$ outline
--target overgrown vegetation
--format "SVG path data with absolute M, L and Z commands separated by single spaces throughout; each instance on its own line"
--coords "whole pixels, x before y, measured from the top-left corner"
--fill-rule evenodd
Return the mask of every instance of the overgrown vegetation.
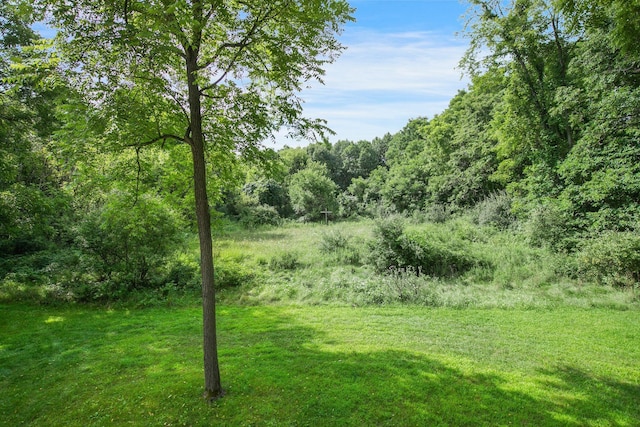
M 370 243 L 368 248 L 370 252 L 369 257 L 378 272 L 384 272 L 390 269 L 395 271 L 409 269 L 419 276 L 424 275 L 435 277 L 457 277 L 474 267 L 482 265 L 482 260 L 473 258 L 468 251 L 463 238 L 447 229 L 442 227 L 415 227 L 410 230 L 405 230 L 402 218 L 395 217 L 378 221 L 374 230 L 375 237 Z
M 454 217 L 443 223 L 419 222 L 396 216 L 377 221 L 369 220 L 331 224 L 295 224 L 247 230 L 229 221 L 216 238 L 216 276 L 221 302 L 247 304 L 347 304 L 355 306 L 406 303 L 439 307 L 482 307 L 523 308 L 569 306 L 635 309 L 640 306 L 640 290 L 638 286 L 638 237 L 630 233 L 602 236 L 574 253 L 558 253 L 547 247 L 530 246 L 526 230 L 505 230 L 491 226 L 479 226 L 471 215 L 467 217 Z M 70 301 L 104 301 L 148 305 L 164 304 L 164 297 L 170 294 L 172 303 L 193 301 L 199 297 L 198 262 L 197 250 L 193 241 L 168 257 L 171 261 L 158 270 L 145 286 L 134 288 L 123 287 L 117 279 L 101 280 L 88 265 L 94 260 L 74 251 L 41 253 L 8 259 L 0 263 L 0 301 L 20 300 L 47 303 Z
M 216 275 L 219 287 L 241 299 L 254 300 L 258 288 L 271 286 L 273 281 L 287 280 L 285 294 L 313 300 L 367 303 L 395 300 L 378 289 L 392 271 L 396 288 L 400 277 L 439 286 L 495 286 L 515 289 L 532 283 L 560 286 L 602 285 L 626 291 L 638 288 L 637 234 L 640 226 L 639 89 L 636 68 L 640 52 L 635 46 L 636 13 L 628 13 L 625 1 L 597 2 L 593 9 L 582 2 L 537 0 L 523 3 L 470 2 L 469 51 L 460 63 L 471 77 L 469 88 L 455 96 L 440 116 L 410 120 L 402 131 L 368 141 L 318 142 L 303 148 L 261 149 L 252 143 L 242 157 L 228 147 L 211 148 L 206 155 L 217 168 L 208 177 L 209 199 L 215 208 L 212 219 L 219 224 L 235 223 L 259 235 L 265 226 L 285 226 L 283 234 L 296 233 L 293 223 L 374 219 L 376 224 L 362 223 L 369 231 L 351 235 L 352 224 L 331 228 L 321 236 L 307 236 L 312 243 L 286 246 L 268 252 L 227 254 L 221 246 Z M 1 5 L 0 86 L 0 293 L 3 300 L 22 299 L 78 301 L 112 301 L 136 297 L 131 294 L 165 294 L 169 288 L 190 292 L 198 265 L 191 242 L 194 230 L 191 153 L 187 144 L 135 145 L 137 130 L 156 135 L 158 128 L 136 114 L 148 108 L 143 93 L 114 94 L 114 103 L 90 103 L 64 72 L 70 60 L 30 29 L 32 9 L 12 0 Z M 350 285 L 318 293 L 316 289 L 336 275 L 367 290 L 355 292 Z M 131 114 L 125 117 L 117 107 L 122 101 Z M 282 292 L 275 287 L 268 299 L 279 299 Z

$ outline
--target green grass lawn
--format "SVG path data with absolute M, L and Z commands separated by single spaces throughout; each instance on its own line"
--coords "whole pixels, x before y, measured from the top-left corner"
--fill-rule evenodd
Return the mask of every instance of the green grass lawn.
M 274 306 L 260 307 L 220 306 L 218 315 L 221 374 L 227 396 L 211 405 L 201 400 L 202 385 L 201 316 L 199 308 L 107 309 L 69 306 L 64 308 L 7 304 L 0 308 L 0 425 L 81 425 L 307 425 L 311 426 L 378 425 L 503 425 L 640 426 L 640 313 L 635 310 L 560 308 L 549 310 L 453 309 L 443 308 L 397 307 Z

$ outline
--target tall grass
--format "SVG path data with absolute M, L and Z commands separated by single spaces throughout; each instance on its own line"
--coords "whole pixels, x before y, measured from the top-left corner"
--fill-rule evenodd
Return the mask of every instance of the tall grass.
M 640 308 L 640 291 L 637 286 L 615 287 L 591 279 L 599 276 L 580 274 L 581 258 L 592 260 L 606 250 L 592 251 L 590 257 L 554 253 L 548 248 L 530 246 L 526 238 L 515 231 L 480 225 L 464 217 L 452 217 L 444 222 L 404 223 L 402 234 L 406 248 L 423 250 L 420 260 L 443 264 L 432 268 L 409 264 L 391 264 L 382 273 L 373 261 L 378 256 L 375 230 L 376 222 L 371 220 L 325 224 L 290 224 L 251 230 L 230 226 L 220 229 L 215 237 L 215 259 L 218 296 L 222 303 L 255 305 L 260 304 L 347 305 L 354 306 L 408 304 L 454 308 L 469 307 L 534 308 L 558 306 Z M 168 285 L 135 293 L 124 302 L 130 305 L 191 304 L 199 298 L 199 278 L 197 273 L 198 247 L 194 237 L 194 243 L 179 252 L 171 266 L 167 266 Z M 39 264 L 28 265 L 24 259 L 20 271 L 0 276 L 0 300 L 54 301 L 58 298 L 53 290 L 60 288 L 56 283 L 48 283 L 49 277 L 58 278 L 60 274 L 47 276 L 56 263 L 47 259 Z M 80 286 L 82 277 L 69 272 L 67 276 Z M 600 265 L 607 258 L 599 257 Z M 426 256 L 424 251 L 435 251 Z
M 632 289 L 623 290 L 575 279 L 568 273 L 574 260 L 568 255 L 554 253 L 545 248 L 531 247 L 523 237 L 511 231 L 479 226 L 464 218 L 455 218 L 443 223 L 408 224 L 406 228 L 408 234 L 439 242 L 476 261 L 475 265 L 461 274 L 450 277 L 432 277 L 406 265 L 393 268 L 385 274 L 378 274 L 367 261 L 371 258 L 369 242 L 373 239 L 374 221 L 349 222 L 326 225 L 306 225 L 294 224 L 251 232 L 233 231 L 220 236 L 218 254 L 223 260 L 227 253 L 243 252 L 245 268 L 255 269 L 254 279 L 224 295 L 223 301 L 231 303 L 258 304 L 336 304 L 357 306 L 407 303 L 438 307 L 468 307 L 535 308 L 560 306 L 638 308 L 640 303 L 637 292 Z

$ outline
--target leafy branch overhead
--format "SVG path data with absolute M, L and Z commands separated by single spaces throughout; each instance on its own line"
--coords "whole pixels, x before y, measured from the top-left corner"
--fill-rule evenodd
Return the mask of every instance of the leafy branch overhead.
M 329 131 L 322 120 L 302 118 L 302 100 L 297 93 L 310 81 L 322 79 L 325 65 L 335 60 L 343 48 L 334 36 L 349 19 L 351 10 L 346 2 L 308 1 L 195 2 L 179 1 L 54 1 L 49 2 L 56 26 L 60 27 L 60 46 L 70 61 L 68 71 L 94 102 L 111 106 L 114 127 L 120 131 L 114 137 L 136 144 L 160 138 L 189 141 L 191 119 L 189 115 L 187 79 L 185 64 L 189 63 L 201 98 L 205 132 L 209 140 L 221 144 L 231 144 L 233 149 L 247 150 L 262 142 L 282 127 L 288 127 L 297 135 L 322 135 Z M 137 91 L 136 113 L 151 121 L 145 128 L 134 127 L 135 131 L 125 129 L 133 115 L 129 107 L 127 117 L 121 118 L 117 113 L 130 102 L 131 91 Z

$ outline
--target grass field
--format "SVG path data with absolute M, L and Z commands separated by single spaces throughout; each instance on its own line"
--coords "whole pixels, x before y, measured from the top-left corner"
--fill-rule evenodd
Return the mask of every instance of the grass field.
M 203 386 L 199 284 L 193 279 L 142 290 L 123 299 L 106 299 L 84 305 L 53 298 L 66 274 L 55 274 L 55 257 L 34 264 L 22 259 L 21 269 L 0 280 L 0 426 L 48 426 L 154 425 L 161 426 L 462 426 L 640 426 L 640 296 L 637 287 L 617 288 L 582 279 L 574 273 L 575 258 L 531 246 L 517 233 L 480 227 L 460 218 L 442 224 L 412 223 L 409 231 L 455 248 L 479 262 L 466 272 L 449 277 L 376 273 L 368 255 L 375 252 L 374 221 L 292 225 L 244 231 L 232 225 L 218 230 L 215 240 L 220 364 L 225 397 L 209 405 L 201 397 Z M 187 271 L 197 271 L 198 249 L 196 242 L 175 254 Z
M 263 306 L 259 307 L 219 306 L 219 337 L 221 372 L 226 397 L 210 405 L 201 400 L 202 368 L 200 309 L 195 307 L 130 309 L 37 306 L 6 304 L 0 306 L 0 424 L 8 426 L 169 425 L 343 426 L 348 425 L 497 425 L 640 426 L 640 314 L 635 310 L 563 308 L 551 309 L 462 309 L 413 307 Z
M 376 274 L 367 261 L 375 222 L 367 220 L 355 222 L 343 222 L 326 226 L 322 224 L 289 224 L 283 227 L 248 230 L 233 229 L 216 237 L 216 267 L 218 271 L 231 272 L 231 286 L 224 286 L 227 275 L 217 283 L 223 288 L 219 295 L 226 304 L 279 304 L 312 305 L 336 304 L 360 306 L 382 305 L 402 302 L 399 292 L 417 294 L 410 302 L 433 307 L 547 309 L 562 307 L 636 309 L 640 308 L 640 289 L 618 289 L 573 277 L 576 268 L 572 257 L 553 253 L 546 249 L 531 247 L 522 235 L 474 225 L 465 220 L 451 221 L 445 224 L 423 223 L 409 227 L 436 240 L 451 241 L 461 246 L 461 250 L 490 266 L 480 265 L 456 277 L 426 277 L 416 278 L 414 274 L 392 277 Z

